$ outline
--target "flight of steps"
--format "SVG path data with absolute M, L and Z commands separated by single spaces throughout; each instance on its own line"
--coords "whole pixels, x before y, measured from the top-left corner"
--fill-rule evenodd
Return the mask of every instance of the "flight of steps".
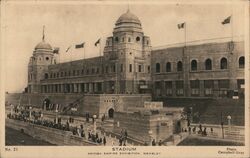
M 244 132 L 237 128 L 233 127 L 229 128 L 231 127 L 225 129 L 225 138 L 228 139 L 234 140 L 237 141 L 242 141 L 243 143 L 244 139 Z

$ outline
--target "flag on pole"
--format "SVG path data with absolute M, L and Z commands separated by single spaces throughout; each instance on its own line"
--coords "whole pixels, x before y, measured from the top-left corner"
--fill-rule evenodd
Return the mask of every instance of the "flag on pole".
M 228 17 L 221 22 L 222 24 L 222 25 L 230 23 L 231 19 L 231 16 Z
M 43 35 L 42 40 L 45 41 L 45 26 L 43 24 Z
M 70 45 L 66 50 L 67 53 L 71 47 Z
M 100 38 L 95 42 L 95 46 L 97 46 L 100 42 L 101 38 Z
M 55 47 L 53 51 L 53 54 L 59 54 L 59 50 L 60 48 L 59 47 Z
M 182 23 L 181 23 L 177 25 L 178 29 L 181 29 L 185 27 L 185 22 L 184 22 Z
M 83 48 L 85 43 L 83 41 L 83 43 L 75 45 L 75 47 L 76 49 L 81 48 Z

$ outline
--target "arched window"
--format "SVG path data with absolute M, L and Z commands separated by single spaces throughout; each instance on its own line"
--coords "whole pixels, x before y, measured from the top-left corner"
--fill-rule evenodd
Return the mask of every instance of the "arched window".
M 156 73 L 159 73 L 160 71 L 160 63 L 156 63 Z
M 244 56 L 241 56 L 239 59 L 239 68 L 244 68 L 245 66 L 245 60 Z
M 128 41 L 129 42 L 131 42 L 131 38 L 129 36 Z
M 140 37 L 136 37 L 136 41 L 139 42 L 140 41 Z
M 212 70 L 212 60 L 210 59 L 206 59 L 205 64 L 205 70 Z
M 119 38 L 117 37 L 115 37 L 115 41 L 118 42 L 119 42 Z
M 171 64 L 172 63 L 168 62 L 166 64 L 166 72 L 171 72 Z
M 223 69 L 227 69 L 227 59 L 223 57 L 220 62 L 220 68 Z
M 191 69 L 192 71 L 196 71 L 197 69 L 197 61 L 196 60 L 192 60 L 191 63 Z
M 45 73 L 45 79 L 48 79 L 49 76 L 48 73 Z
M 177 71 L 182 71 L 183 68 L 182 63 L 180 60 L 177 64 Z

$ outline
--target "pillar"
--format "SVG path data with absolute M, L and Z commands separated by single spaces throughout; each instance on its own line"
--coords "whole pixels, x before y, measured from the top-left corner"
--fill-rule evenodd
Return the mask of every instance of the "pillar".
M 176 82 L 174 81 L 172 81 L 172 93 L 173 97 L 176 97 Z
M 59 92 L 63 93 L 64 91 L 64 84 L 60 84 L 61 88 L 61 91 Z
M 204 97 L 205 93 L 204 95 L 205 88 L 204 90 L 204 80 L 200 80 L 199 83 L 199 90 L 200 88 L 199 92 L 201 97 Z
M 75 83 L 73 84 L 74 88 L 73 92 L 76 93 L 78 92 L 78 88 L 77 83 Z
M 92 83 L 89 83 L 89 92 L 93 92 L 93 88 Z
M 219 95 L 219 89 L 218 80 L 214 80 L 214 90 L 213 88 L 214 95 L 213 93 L 214 97 L 218 97 Z

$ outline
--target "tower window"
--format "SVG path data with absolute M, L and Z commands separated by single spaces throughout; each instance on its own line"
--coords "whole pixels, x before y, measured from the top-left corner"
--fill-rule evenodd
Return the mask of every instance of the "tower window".
M 116 72 L 116 65 L 114 63 L 113 68 L 113 72 Z
M 212 70 L 212 60 L 211 59 L 207 59 L 205 62 L 205 70 Z
M 140 37 L 136 37 L 136 41 L 139 42 L 140 41 Z
M 129 64 L 129 72 L 132 72 L 132 64 Z
M 166 67 L 166 72 L 171 72 L 171 63 L 169 62 L 167 62 Z
M 131 42 L 131 38 L 129 36 L 128 41 L 129 42 Z
M 244 68 L 245 66 L 245 60 L 244 56 L 241 56 L 239 59 L 239 68 Z
M 115 37 L 115 41 L 118 42 L 119 42 L 119 38 L 117 37 Z
M 122 39 L 122 42 L 124 42 L 124 36 Z
M 148 66 L 148 73 L 150 73 L 150 66 Z
M 149 41 L 147 39 L 147 45 L 149 45 Z
M 182 71 L 183 68 L 182 63 L 180 60 L 177 64 L 177 71 Z
M 138 65 L 138 72 L 142 72 L 142 65 Z
M 46 57 L 47 62 L 49 59 L 49 57 Z
M 160 71 L 160 63 L 156 63 L 156 73 L 159 73 Z
M 196 71 L 197 69 L 197 61 L 196 60 L 192 60 L 191 63 L 191 69 L 192 71 Z
M 48 73 L 45 73 L 45 79 L 48 79 L 49 76 Z
M 120 67 L 120 71 L 123 72 L 123 64 L 121 64 Z
M 220 68 L 223 69 L 227 69 L 227 59 L 226 58 L 222 58 L 220 64 Z

